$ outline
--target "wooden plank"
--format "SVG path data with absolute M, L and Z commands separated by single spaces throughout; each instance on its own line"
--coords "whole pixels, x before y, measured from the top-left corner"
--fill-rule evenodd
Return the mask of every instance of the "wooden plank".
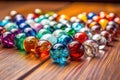
M 25 80 L 58 80 L 120 80 L 120 37 L 118 37 L 118 41 L 117 41 L 113 43 L 113 47 L 108 47 L 106 48 L 106 52 L 104 53 L 100 52 L 98 57 L 91 60 L 92 59 L 86 59 L 82 61 L 78 62 L 72 61 L 74 62 L 70 62 L 70 64 L 64 67 L 61 67 L 52 63 L 52 61 L 50 60 L 47 61 L 32 73 L 30 75 L 26 76 Z M 115 13 L 120 14 L 119 10 L 120 6 L 119 4 L 108 4 L 86 3 L 73 3 L 73 4 L 68 7 L 67 7 L 57 13 L 62 14 L 66 14 L 70 16 L 72 16 L 76 15 L 81 12 L 88 12 L 92 11 L 94 12 L 98 12 L 102 10 L 102 11 L 113 12 L 117 12 Z M 110 8 L 111 10 L 111 11 L 109 10 Z
M 28 75 L 29 74 L 42 64 L 47 60 L 49 56 L 45 58 L 42 58 L 38 59 L 34 58 L 29 55 L 25 55 L 25 52 L 22 52 L 15 49 L 14 48 L 10 49 L 6 49 L 1 47 L 0 50 L 0 80 L 15 80 L 20 77 L 24 77 L 24 75 Z M 53 11 L 58 10 L 62 8 L 67 5 L 68 5 L 68 2 L 59 4 L 58 2 L 26 2 L 24 3 L 20 2 L 22 3 L 16 2 L 9 2 L 9 3 L 8 7 L 7 4 L 5 3 L 1 6 L 5 6 L 6 5 L 7 7 L 6 7 L 1 10 L 1 14 L 2 16 L 1 18 L 9 13 L 10 10 L 14 10 L 13 9 L 18 11 L 24 14 L 25 15 L 30 12 L 31 12 L 36 8 L 40 8 L 46 11 L 50 11 L 51 10 Z M 54 4 L 56 4 L 56 7 L 54 7 Z

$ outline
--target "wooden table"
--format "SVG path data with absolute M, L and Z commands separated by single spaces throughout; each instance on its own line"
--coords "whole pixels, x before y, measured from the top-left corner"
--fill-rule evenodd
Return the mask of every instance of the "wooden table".
M 74 61 L 70 62 L 70 64 L 64 67 L 61 67 L 52 63 L 51 59 L 48 57 L 41 59 L 37 59 L 25 54 L 25 52 L 23 52 L 19 51 L 14 48 L 10 49 L 7 49 L 0 47 L 0 80 L 24 80 L 22 79 L 29 80 L 120 80 L 120 41 L 119 43 L 120 38 L 118 36 L 118 41 L 113 42 L 113 47 L 107 47 L 105 53 L 100 53 L 98 57 L 93 59 L 87 59 L 77 62 Z M 70 16 L 72 16 L 76 15 L 81 12 L 88 12 L 92 11 L 98 13 L 99 11 L 114 12 L 118 14 L 120 17 L 120 4 L 116 4 L 92 3 L 88 3 L 72 2 L 74 3 L 68 2 L 0 2 L 0 10 L 1 8 L 0 16 L 1 14 L 0 19 L 2 19 L 5 17 L 4 16 L 8 15 L 9 11 L 13 10 L 17 10 L 19 12 L 24 14 L 25 15 L 28 13 L 32 12 L 35 8 L 39 8 L 45 11 L 46 12 L 51 10 L 56 12 L 60 14 L 66 14 Z

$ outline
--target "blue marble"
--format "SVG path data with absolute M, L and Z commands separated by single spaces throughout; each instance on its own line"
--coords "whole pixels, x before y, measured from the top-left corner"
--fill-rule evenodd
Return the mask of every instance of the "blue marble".
M 26 33 L 26 36 L 36 36 L 36 31 L 34 29 L 30 28 L 25 28 L 23 32 Z
M 84 24 L 77 22 L 72 24 L 72 28 L 77 32 L 82 28 L 84 27 Z
M 31 26 L 26 23 L 22 23 L 19 25 L 19 29 L 22 31 L 26 28 L 31 28 L 29 27 Z
M 50 55 L 54 63 L 56 63 L 62 66 L 66 65 L 67 63 L 67 59 L 69 55 L 69 51 L 67 47 L 63 44 L 59 43 L 58 43 L 54 45 L 53 45 L 50 51 Z
M 58 39 L 58 43 L 64 43 L 62 44 L 66 45 L 72 41 L 73 41 L 72 37 L 68 35 L 61 35 Z
M 88 13 L 87 17 L 88 19 L 92 19 L 96 14 L 92 12 L 91 12 L 89 13 Z

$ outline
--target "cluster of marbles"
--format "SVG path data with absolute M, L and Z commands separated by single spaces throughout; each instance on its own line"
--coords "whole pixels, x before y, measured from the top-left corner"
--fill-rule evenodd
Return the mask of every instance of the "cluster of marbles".
M 81 13 L 76 16 L 69 17 L 69 16 L 62 14 L 58 14 L 54 12 L 51 12 L 43 13 L 43 11 L 39 9 L 35 9 L 35 11 L 31 13 L 30 13 L 26 16 L 24 16 L 20 13 L 16 11 L 11 11 L 9 16 L 7 16 L 2 20 L 0 22 L 0 43 L 1 43 L 3 47 L 10 48 L 15 47 L 19 50 L 24 50 L 28 54 L 32 53 L 33 54 L 37 57 L 44 57 L 50 55 L 51 59 L 52 57 L 53 62 L 57 63 L 60 65 L 64 65 L 67 63 L 68 59 L 77 61 L 82 59 L 81 58 L 85 55 L 89 57 L 95 57 L 96 54 L 99 53 L 99 50 L 103 49 L 110 43 L 115 39 L 120 32 L 120 18 L 114 13 L 110 13 L 100 12 L 97 14 L 93 12 L 85 13 Z

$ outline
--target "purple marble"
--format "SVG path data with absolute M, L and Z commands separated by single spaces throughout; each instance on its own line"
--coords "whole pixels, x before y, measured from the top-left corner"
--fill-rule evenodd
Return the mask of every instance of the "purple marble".
M 3 47 L 9 48 L 14 47 L 14 34 L 10 32 L 6 32 L 2 34 L 1 40 Z
M 33 27 L 31 26 L 36 32 L 37 32 L 44 27 L 42 26 L 44 25 L 42 25 L 38 23 L 36 23 L 36 25 L 35 23 Z

